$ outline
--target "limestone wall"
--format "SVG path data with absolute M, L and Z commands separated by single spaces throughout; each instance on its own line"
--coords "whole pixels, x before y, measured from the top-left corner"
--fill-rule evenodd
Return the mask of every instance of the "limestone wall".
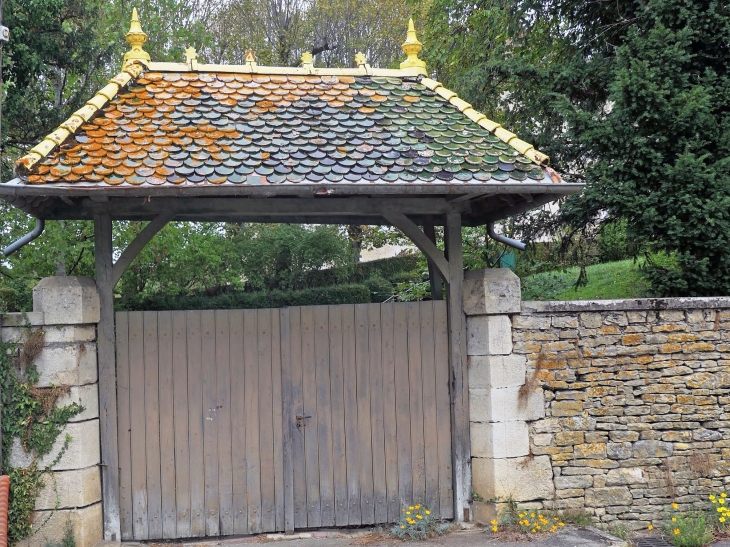
M 529 506 L 557 508 L 584 508 L 603 523 L 619 520 L 628 528 L 638 529 L 661 520 L 662 510 L 673 501 L 685 508 L 730 485 L 730 298 L 700 298 L 692 299 L 648 299 L 619 301 L 523 302 L 519 313 L 493 315 L 486 312 L 467 318 L 468 336 L 488 341 L 490 347 L 469 352 L 474 490 L 483 498 L 511 498 Z
M 76 402 L 86 409 L 73 418 L 59 437 L 52 451 L 38 462 L 40 467 L 44 467 L 55 460 L 68 432 L 72 438 L 69 448 L 53 468 L 52 476 L 44 479 L 46 485 L 37 500 L 34 521 L 40 527 L 35 535 L 19 544 L 23 547 L 45 546 L 49 542 L 59 543 L 68 525 L 73 528 L 77 547 L 91 547 L 102 538 L 102 519 L 99 430 L 99 413 L 96 352 L 96 323 L 99 319 L 99 302 L 93 278 L 53 277 L 43 279 L 34 290 L 34 311 L 26 314 L 17 313 L 0 315 L 0 342 L 23 342 L 28 322 L 32 329 L 42 329 L 45 333 L 43 349 L 33 363 L 40 373 L 39 387 L 68 386 L 69 392 L 57 401 L 57 405 L 63 406 Z M 25 467 L 33 460 L 16 440 L 9 463 L 15 467 Z

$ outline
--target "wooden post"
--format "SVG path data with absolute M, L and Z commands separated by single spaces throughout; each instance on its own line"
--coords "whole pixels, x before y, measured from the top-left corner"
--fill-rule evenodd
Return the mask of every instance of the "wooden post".
M 466 356 L 466 321 L 463 309 L 463 256 L 461 226 L 461 217 L 459 213 L 447 213 L 445 239 L 449 271 L 447 282 L 447 298 L 449 341 L 449 352 L 451 369 L 452 435 L 452 460 L 455 521 L 469 520 L 469 514 L 471 487 L 471 470 L 469 412 L 469 398 Z
M 428 259 L 428 265 L 430 285 L 432 300 L 443 300 L 443 290 L 442 279 L 437 269 L 432 261 Z M 433 218 L 430 214 L 424 218 L 423 230 L 426 236 L 435 244 L 437 243 Z
M 117 436 L 117 412 L 113 286 L 112 278 L 113 264 L 112 235 L 112 223 L 110 214 L 94 216 L 95 250 L 95 268 L 97 288 L 100 300 L 100 319 L 97 329 L 97 340 L 101 457 L 104 540 L 109 541 L 121 541 L 120 523 L 118 447 Z

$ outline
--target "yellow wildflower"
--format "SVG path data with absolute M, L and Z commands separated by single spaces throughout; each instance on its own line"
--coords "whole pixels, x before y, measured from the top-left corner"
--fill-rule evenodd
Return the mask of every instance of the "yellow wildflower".
M 428 515 L 430 514 L 430 511 L 429 510 L 425 510 L 425 514 Z
M 522 518 L 524 517 L 524 513 L 522 514 L 520 514 L 519 517 Z
M 534 529 L 531 530 L 533 531 L 531 532 L 536 533 L 536 530 Z
M 497 521 L 493 519 L 492 521 L 491 519 L 491 523 L 492 525 L 496 525 L 497 523 Z
M 539 531 L 541 529 L 539 525 L 535 527 L 538 529 Z
M 721 492 L 721 497 L 723 498 L 727 497 L 727 494 L 723 492 L 722 494 Z
M 648 530 L 653 530 L 654 526 L 653 528 L 653 525 L 650 524 L 648 527 Z
M 677 518 L 676 517 L 672 517 L 671 521 L 672 520 L 674 522 L 676 522 Z
M 412 510 L 415 508 L 412 506 L 410 506 L 409 509 Z
M 564 523 L 560 522 L 557 524 L 560 526 L 564 526 Z
M 713 504 L 717 503 L 717 500 L 713 499 L 712 502 Z
M 710 495 L 709 498 L 711 500 L 712 500 L 716 499 L 714 495 Z
M 723 498 L 722 498 L 717 501 L 721 504 L 724 504 L 725 503 L 725 499 Z
M 492 531 L 496 532 L 498 528 L 496 527 L 498 526 L 493 526 L 492 529 Z
M 401 529 L 404 529 L 406 527 L 403 525 L 401 525 Z
M 679 506 L 675 503 L 672 503 L 672 508 L 677 509 L 678 507 Z
M 674 529 L 674 533 L 675 535 L 679 535 L 680 534 L 680 530 L 677 528 L 678 529 Z
M 720 516 L 719 521 L 724 523 L 726 519 L 724 518 L 726 517 L 721 517 Z
M 420 515 L 416 515 L 416 518 L 421 519 L 422 519 L 424 518 Z
M 412 513 L 410 511 L 406 511 L 406 514 L 409 515 Z
M 536 514 L 532 513 L 529 515 L 534 518 L 536 516 L 534 515 Z
M 416 505 L 415 508 L 416 510 L 420 509 L 420 505 Z

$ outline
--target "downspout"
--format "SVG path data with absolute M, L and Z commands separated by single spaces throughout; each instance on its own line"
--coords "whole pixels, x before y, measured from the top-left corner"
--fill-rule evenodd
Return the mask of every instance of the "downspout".
M 494 223 L 487 223 L 487 232 L 489 236 L 494 240 L 519 250 L 523 250 L 526 248 L 526 244 L 522 242 L 512 239 L 500 234 L 497 234 L 494 230 Z
M 8 246 L 3 250 L 3 254 L 7 257 L 32 241 L 41 235 L 44 230 L 45 224 L 45 220 L 40 218 L 36 218 L 36 223 L 34 228 L 31 232 L 27 234 Z

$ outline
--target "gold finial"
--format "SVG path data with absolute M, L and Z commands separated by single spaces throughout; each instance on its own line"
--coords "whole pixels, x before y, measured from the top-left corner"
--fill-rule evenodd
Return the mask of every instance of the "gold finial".
M 355 56 L 355 62 L 358 67 L 362 66 L 367 64 L 367 59 L 364 53 L 362 52 L 358 52 Z
M 123 67 L 125 67 L 131 62 L 138 60 L 142 62 L 145 66 L 149 67 L 150 58 L 149 54 L 142 49 L 142 47 L 149 37 L 142 30 L 140 22 L 136 8 L 133 8 L 132 18 L 131 22 L 130 29 L 125 35 L 126 39 L 131 46 L 131 50 L 125 54 L 123 62 Z
M 402 45 L 402 50 L 407 54 L 407 59 L 399 65 L 401 69 L 410 68 L 423 69 L 417 72 L 424 74 L 427 74 L 425 67 L 426 67 L 425 61 L 418 59 L 418 54 L 422 49 L 422 43 L 417 38 L 413 20 L 409 18 L 409 22 L 406 41 Z
M 185 51 L 186 63 L 190 64 L 189 63 L 193 60 L 197 60 L 197 52 L 195 48 L 193 47 L 187 47 Z
M 302 65 L 312 65 L 313 63 L 313 55 L 309 52 L 303 52 L 301 58 Z

